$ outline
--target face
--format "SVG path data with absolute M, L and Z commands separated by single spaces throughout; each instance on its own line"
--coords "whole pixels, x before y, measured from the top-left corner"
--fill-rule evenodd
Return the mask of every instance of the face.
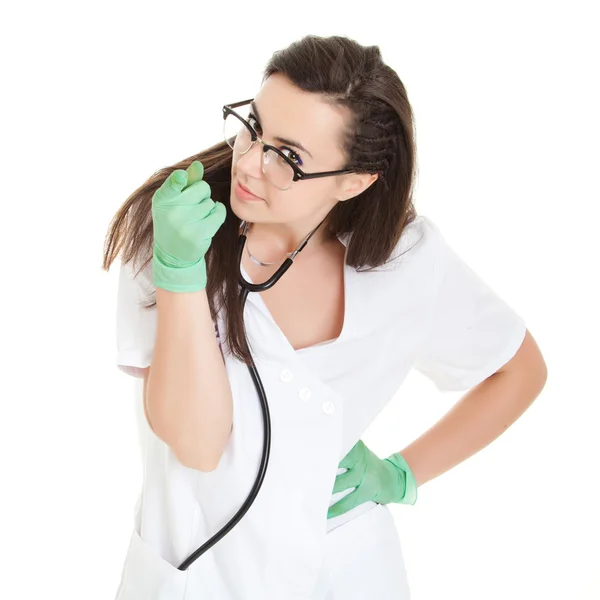
M 366 174 L 345 174 L 293 182 L 290 188 L 284 191 L 275 187 L 266 179 L 262 170 L 263 146 L 257 141 L 246 154 L 241 155 L 234 150 L 232 169 L 231 208 L 240 219 L 259 225 L 270 226 L 284 237 L 301 239 L 326 216 L 337 202 L 346 200 L 362 192 L 378 176 Z M 305 92 L 297 88 L 282 74 L 274 74 L 265 81 L 254 100 L 260 122 L 251 119 L 250 123 L 264 141 L 282 151 L 307 173 L 344 169 L 345 157 L 340 146 L 348 115 L 343 107 L 334 107 L 326 103 L 319 94 Z M 235 192 L 235 187 L 238 182 L 265 201 L 261 202 L 245 202 L 239 199 Z M 276 141 L 276 136 L 299 142 L 306 150 Z

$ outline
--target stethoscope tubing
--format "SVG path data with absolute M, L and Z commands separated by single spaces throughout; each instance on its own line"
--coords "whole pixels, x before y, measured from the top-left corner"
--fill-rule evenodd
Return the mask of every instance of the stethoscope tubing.
M 261 404 L 264 435 L 263 449 L 261 461 L 255 482 L 247 498 L 244 503 L 230 521 L 212 537 L 195 551 L 176 568 L 180 570 L 185 570 L 203 554 L 211 548 L 233 529 L 246 513 L 255 500 L 264 481 L 270 455 L 271 439 L 271 424 L 269 407 L 263 384 L 253 359 L 252 356 L 248 369 L 256 389 Z M 244 231 L 239 235 L 238 262 L 239 282 L 242 288 L 242 311 L 244 310 L 247 297 L 250 292 L 261 292 L 270 289 L 293 264 L 292 256 L 286 259 L 275 273 L 266 282 L 259 284 L 254 284 L 246 280 L 242 273 L 242 257 L 247 237 L 246 232 L 249 224 L 244 223 Z M 293 256 L 303 249 L 308 240 L 306 240 Z

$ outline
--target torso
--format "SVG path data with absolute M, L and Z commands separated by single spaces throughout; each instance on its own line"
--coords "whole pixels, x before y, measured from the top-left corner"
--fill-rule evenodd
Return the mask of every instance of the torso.
M 345 311 L 344 276 L 345 247 L 338 239 L 327 244 L 318 254 L 302 256 L 308 247 L 295 257 L 294 263 L 274 286 L 260 295 L 275 322 L 295 350 L 306 348 L 339 337 L 343 327 Z M 244 249 L 242 263 L 251 280 L 257 283 L 265 281 L 279 268 L 280 264 L 264 267 L 252 262 Z M 253 254 L 258 252 L 253 248 Z

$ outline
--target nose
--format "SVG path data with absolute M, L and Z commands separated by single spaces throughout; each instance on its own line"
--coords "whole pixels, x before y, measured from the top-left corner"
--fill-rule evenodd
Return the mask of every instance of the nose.
M 239 154 L 237 160 L 236 169 L 245 175 L 246 179 L 251 179 L 261 180 L 263 177 L 262 167 L 263 155 L 263 151 L 262 144 L 257 140 L 245 154 Z

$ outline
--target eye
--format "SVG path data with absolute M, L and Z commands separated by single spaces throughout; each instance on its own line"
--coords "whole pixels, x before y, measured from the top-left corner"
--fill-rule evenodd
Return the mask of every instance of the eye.
M 303 166 L 303 162 L 300 156 L 300 155 L 290 148 L 282 145 L 281 150 L 283 151 L 288 150 L 290 154 L 286 155 L 299 166 Z
M 303 161 L 301 157 L 297 152 L 286 146 L 282 146 L 279 148 L 283 151 L 285 150 L 289 151 L 288 157 L 299 166 L 303 166 Z M 262 128 L 256 118 L 252 113 L 249 113 L 248 118 L 248 122 L 253 129 L 259 134 L 262 135 Z
M 248 117 L 248 123 L 258 132 L 256 133 L 262 132 L 262 129 L 259 122 L 257 120 L 255 116 L 251 113 L 250 113 Z M 255 124 L 254 124 L 250 121 L 254 121 Z

